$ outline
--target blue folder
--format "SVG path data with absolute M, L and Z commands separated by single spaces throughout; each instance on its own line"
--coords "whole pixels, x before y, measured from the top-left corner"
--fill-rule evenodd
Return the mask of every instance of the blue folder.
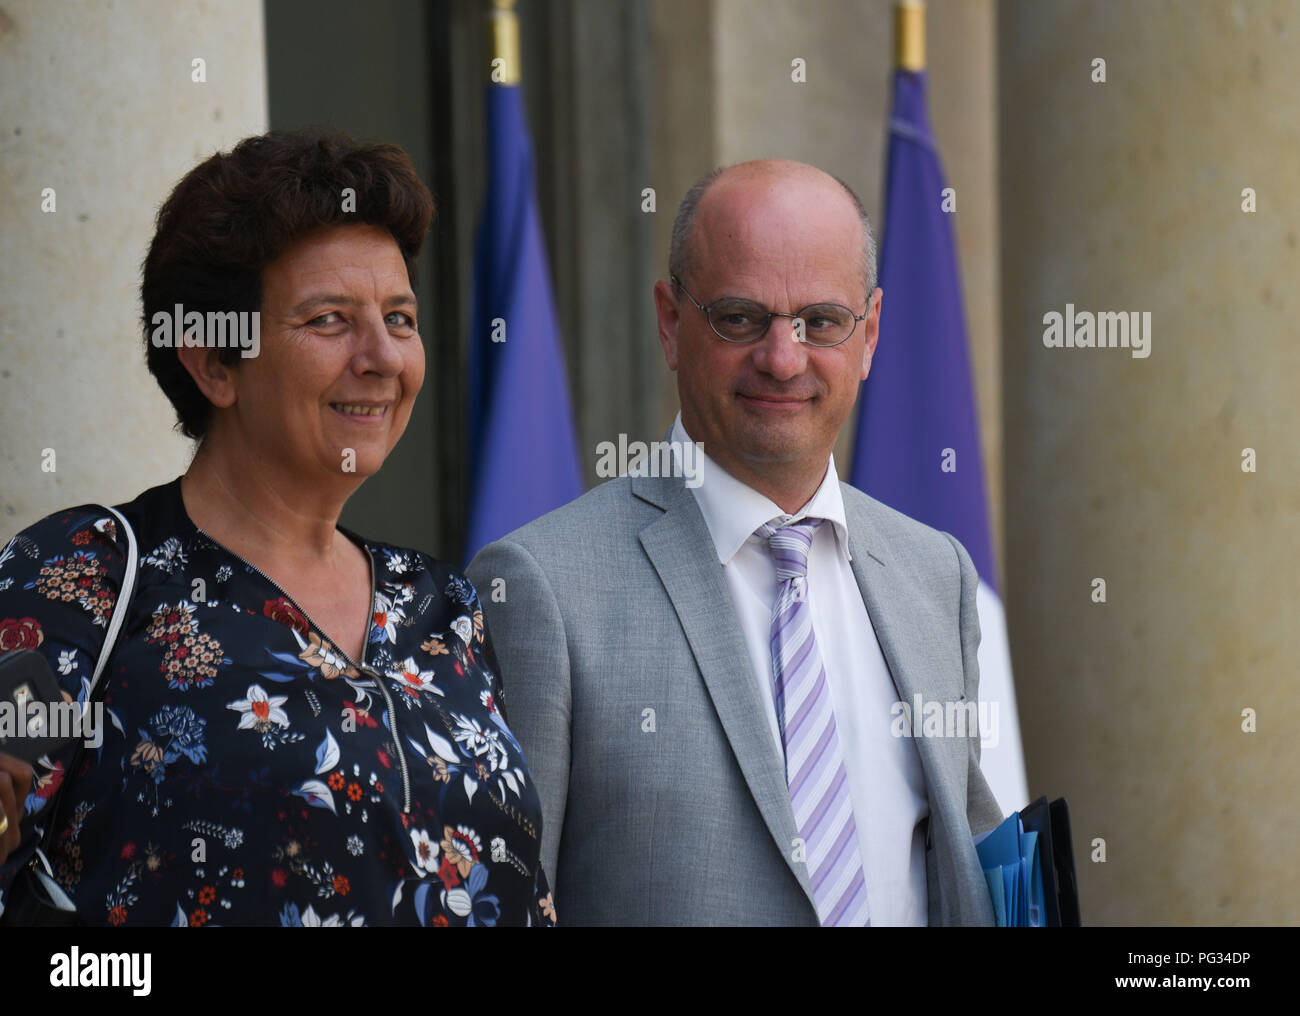
M 1079 926 L 1078 904 L 1067 811 L 1064 800 L 1060 799 L 1049 807 L 1045 798 L 1040 798 L 1021 812 L 1014 812 L 995 828 L 975 838 L 976 850 L 989 888 L 996 924 L 1000 927 Z

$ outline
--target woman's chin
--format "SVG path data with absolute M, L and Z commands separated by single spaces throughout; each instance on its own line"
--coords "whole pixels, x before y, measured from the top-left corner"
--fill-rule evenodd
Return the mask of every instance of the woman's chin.
M 326 433 L 324 442 L 329 451 L 323 450 L 316 458 L 334 472 L 361 477 L 372 475 L 380 469 L 397 443 L 397 437 L 386 430 L 382 433 L 376 431 L 368 433 L 350 432 L 346 428 Z
M 367 442 L 353 445 L 336 445 L 333 453 L 324 452 L 313 460 L 313 471 L 320 474 L 323 481 L 335 479 L 357 483 L 377 473 L 386 460 L 389 449 L 385 446 L 369 447 Z

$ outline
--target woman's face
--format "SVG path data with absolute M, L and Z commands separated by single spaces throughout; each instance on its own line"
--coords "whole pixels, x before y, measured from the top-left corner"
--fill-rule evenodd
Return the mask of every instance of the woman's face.
M 369 225 L 328 227 L 299 240 L 263 271 L 259 355 L 241 362 L 235 371 L 236 403 L 228 410 L 244 444 L 256 453 L 251 468 L 267 467 L 309 482 L 338 478 L 348 486 L 377 471 L 405 429 L 424 376 L 425 356 L 417 325 L 415 299 L 400 250 L 388 231 Z

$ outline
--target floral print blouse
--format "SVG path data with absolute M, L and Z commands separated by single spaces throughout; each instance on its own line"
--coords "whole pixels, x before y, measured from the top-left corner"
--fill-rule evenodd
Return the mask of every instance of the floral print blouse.
M 117 646 L 94 697 L 103 701 L 102 744 L 40 758 L 25 809 L 22 846 L 0 870 L 0 905 L 17 869 L 31 858 L 47 821 L 56 823 L 50 865 L 85 923 L 115 925 L 552 925 L 554 907 L 540 863 L 541 807 L 526 762 L 504 718 L 501 683 L 476 592 L 467 579 L 419 552 L 358 539 L 373 564 L 373 613 L 363 660 L 350 660 L 271 579 L 197 529 L 184 510 L 179 479 L 147 491 L 120 509 L 135 530 L 140 557 L 136 589 Z M 111 515 L 95 505 L 51 514 L 0 549 L 0 650 L 32 649 L 45 655 L 68 698 L 84 702 L 124 571 L 127 541 Z M 66 780 L 69 792 L 48 807 Z

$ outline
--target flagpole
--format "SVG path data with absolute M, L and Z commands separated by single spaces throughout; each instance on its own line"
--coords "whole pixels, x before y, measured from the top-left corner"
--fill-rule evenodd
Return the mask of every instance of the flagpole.
M 895 42 L 896 62 L 898 69 L 910 72 L 921 72 L 925 70 L 925 8 L 922 0 L 900 0 L 895 5 Z
M 521 79 L 520 60 L 520 37 L 518 19 L 515 9 L 515 0 L 493 0 L 492 8 L 488 12 L 488 26 L 490 54 L 490 80 L 495 84 L 518 85 Z

